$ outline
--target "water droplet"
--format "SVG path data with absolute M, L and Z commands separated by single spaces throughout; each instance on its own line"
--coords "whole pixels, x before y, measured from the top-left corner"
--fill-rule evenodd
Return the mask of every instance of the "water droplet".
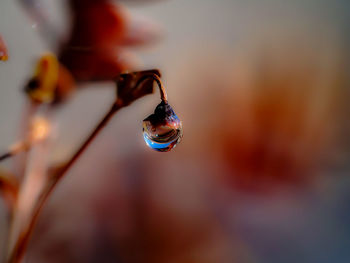
M 167 102 L 162 101 L 156 108 L 154 113 L 146 118 L 143 122 L 143 133 L 144 139 L 147 145 L 151 148 L 157 151 L 163 152 L 167 152 L 174 148 L 180 142 L 183 135 L 182 126 L 181 122 L 171 107 Z

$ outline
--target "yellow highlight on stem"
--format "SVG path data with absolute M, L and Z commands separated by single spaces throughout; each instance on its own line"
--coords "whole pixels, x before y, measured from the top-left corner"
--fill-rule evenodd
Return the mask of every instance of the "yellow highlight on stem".
M 38 116 L 34 118 L 31 125 L 30 140 L 31 144 L 41 141 L 47 138 L 51 130 L 51 125 L 48 119 Z

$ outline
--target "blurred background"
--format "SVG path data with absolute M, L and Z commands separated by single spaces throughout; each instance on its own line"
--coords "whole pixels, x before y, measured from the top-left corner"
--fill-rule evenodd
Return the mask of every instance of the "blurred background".
M 147 20 L 152 32 L 157 32 L 157 41 L 141 47 L 124 47 L 133 57 L 132 70 L 160 68 L 172 107 L 183 122 L 184 137 L 181 143 L 170 153 L 159 153 L 147 148 L 142 136 L 142 120 L 152 113 L 159 100 L 159 93 L 142 98 L 120 112 L 89 148 L 57 188 L 42 213 L 29 246 L 26 262 L 110 262 L 195 263 L 296 263 L 342 263 L 350 262 L 350 168 L 349 81 L 350 2 L 346 0 L 193 0 L 135 1 L 113 1 L 133 17 Z M 18 139 L 21 119 L 26 108 L 23 87 L 32 73 L 36 58 L 51 48 L 39 32 L 39 27 L 16 0 L 0 0 L 0 33 L 6 42 L 10 57 L 8 62 L 0 64 L 0 149 L 4 149 Z M 55 143 L 49 158 L 52 163 L 64 161 L 73 153 L 113 102 L 115 91 L 113 82 L 83 82 L 76 93 L 53 113 L 55 122 Z M 68 1 L 38 1 L 63 38 L 69 38 L 70 21 Z M 0 202 L 0 238 L 3 245 L 7 230 L 5 205 Z M 13 163 L 8 160 L 3 166 L 13 169 Z

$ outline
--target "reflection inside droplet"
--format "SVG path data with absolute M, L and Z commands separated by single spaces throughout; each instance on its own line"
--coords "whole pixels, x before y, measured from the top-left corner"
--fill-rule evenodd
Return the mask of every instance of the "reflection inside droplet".
M 143 133 L 144 139 L 147 145 L 151 148 L 157 151 L 164 152 L 170 151 L 172 149 L 180 142 L 183 134 L 182 127 L 182 123 L 167 102 L 162 101 L 155 109 L 155 113 L 146 118 L 143 122 Z

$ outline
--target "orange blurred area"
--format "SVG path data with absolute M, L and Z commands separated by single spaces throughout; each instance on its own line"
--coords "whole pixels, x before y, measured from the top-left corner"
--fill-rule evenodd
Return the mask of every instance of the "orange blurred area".
M 0 61 L 3 60 L 1 61 L 5 61 L 9 58 L 8 57 L 7 49 L 3 40 L 0 34 Z

